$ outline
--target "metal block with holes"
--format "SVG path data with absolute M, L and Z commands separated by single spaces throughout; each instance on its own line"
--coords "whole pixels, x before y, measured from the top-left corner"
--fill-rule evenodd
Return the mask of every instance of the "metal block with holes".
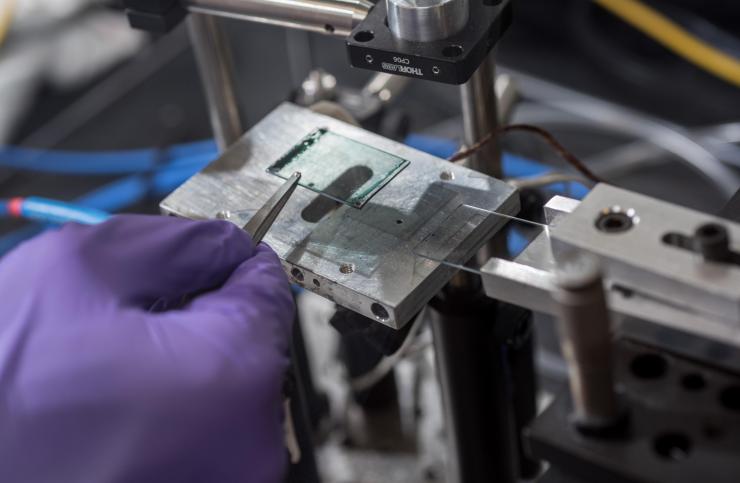
M 455 270 L 418 254 L 435 253 L 454 263 L 465 263 L 502 225 L 505 219 L 482 211 L 516 214 L 520 205 L 516 191 L 507 184 L 334 119 L 285 102 L 253 128 L 220 158 L 187 182 L 162 202 L 161 209 L 167 214 L 195 219 L 212 219 L 227 211 L 232 213 L 231 221 L 242 226 L 282 183 L 282 179 L 268 172 L 269 168 L 288 154 L 317 129 L 325 129 L 352 142 L 346 146 L 361 144 L 409 162 L 384 180 L 385 184 L 371 194 L 360 208 L 335 201 L 339 196 L 326 197 L 300 186 L 264 240 L 278 253 L 292 281 L 343 306 L 397 329 L 405 325 L 452 277 Z M 366 173 L 368 166 L 356 169 L 357 149 L 350 147 L 343 150 L 340 145 L 329 154 L 338 186 L 343 186 Z M 318 156 L 315 169 L 328 169 Z
M 628 415 L 623 433 L 609 437 L 581 434 L 572 424 L 570 398 L 563 394 L 531 424 L 526 432 L 529 446 L 534 455 L 549 462 L 563 479 L 551 481 L 628 483 L 687 482 L 736 482 L 740 473 L 740 460 L 736 456 L 740 448 L 740 379 L 737 374 L 719 370 L 711 365 L 657 351 L 653 347 L 619 339 L 615 344 L 615 376 L 621 390 L 621 396 Z
M 512 261 L 492 258 L 481 270 L 485 291 L 491 297 L 538 311 L 554 315 L 557 308 L 552 296 L 554 286 L 553 270 L 559 252 L 576 249 L 588 251 L 600 257 L 606 270 L 605 279 L 609 307 L 613 313 L 629 317 L 620 324 L 620 331 L 643 341 L 697 358 L 711 358 L 716 364 L 731 370 L 740 371 L 740 358 L 732 355 L 740 345 L 740 268 L 736 254 L 740 245 L 740 225 L 735 223 L 611 186 L 599 185 L 581 202 L 556 196 L 544 206 L 549 229 L 541 234 Z M 724 243 L 724 250 L 702 252 L 700 245 L 721 248 Z
M 610 283 L 613 287 L 707 319 L 731 327 L 735 333 L 740 325 L 740 268 L 734 255 L 740 251 L 740 225 L 719 218 L 601 183 L 587 196 L 571 214 L 565 216 L 550 230 L 556 258 L 559 251 L 577 249 L 588 251 L 600 257 L 606 266 Z M 724 260 L 710 259 L 698 249 L 707 242 L 711 244 L 714 230 L 726 233 L 724 247 L 727 254 Z

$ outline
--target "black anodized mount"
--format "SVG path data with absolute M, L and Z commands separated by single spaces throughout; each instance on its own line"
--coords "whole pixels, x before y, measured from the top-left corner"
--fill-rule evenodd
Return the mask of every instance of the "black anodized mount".
M 458 85 L 467 82 L 512 23 L 512 6 L 510 0 L 492 1 L 470 0 L 470 18 L 467 26 L 458 33 L 443 40 L 424 42 L 407 41 L 395 38 L 387 25 L 387 11 L 385 1 L 380 0 L 367 16 L 352 32 L 346 41 L 351 65 L 358 68 L 444 83 Z

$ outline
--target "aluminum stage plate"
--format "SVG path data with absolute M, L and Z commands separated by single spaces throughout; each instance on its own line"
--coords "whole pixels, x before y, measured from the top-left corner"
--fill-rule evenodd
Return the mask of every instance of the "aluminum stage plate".
M 264 240 L 277 252 L 292 281 L 343 306 L 394 328 L 404 326 L 454 275 L 455 269 L 417 254 L 433 252 L 454 263 L 464 263 L 507 221 L 502 217 L 486 214 L 482 210 L 514 215 L 519 210 L 519 200 L 515 189 L 502 182 L 334 119 L 285 102 L 276 108 L 222 156 L 171 194 L 161 205 L 163 213 L 194 219 L 214 219 L 231 212 L 229 220 L 242 227 L 284 181 L 267 170 L 313 132 L 323 129 L 404 160 L 409 163 L 359 208 L 338 203 L 303 187 L 298 188 Z

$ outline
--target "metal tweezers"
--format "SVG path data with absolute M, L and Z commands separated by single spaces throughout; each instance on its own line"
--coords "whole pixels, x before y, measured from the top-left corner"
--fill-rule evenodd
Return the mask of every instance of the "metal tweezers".
M 250 234 L 254 243 L 256 244 L 262 241 L 262 240 L 274 223 L 277 217 L 281 212 L 298 185 L 299 181 L 301 177 L 301 173 L 295 172 L 282 186 L 256 213 L 243 228 L 246 232 Z

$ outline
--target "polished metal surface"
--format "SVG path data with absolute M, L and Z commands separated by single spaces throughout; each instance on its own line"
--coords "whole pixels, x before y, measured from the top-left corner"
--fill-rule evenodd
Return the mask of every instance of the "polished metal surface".
M 576 251 L 558 263 L 555 277 L 557 289 L 553 294 L 557 304 L 558 326 L 561 348 L 568 367 L 569 378 L 575 421 L 583 427 L 605 427 L 614 422 L 618 415 L 618 407 L 614 384 L 611 344 L 611 324 L 604 291 L 600 262 L 594 255 Z
M 496 75 L 495 86 L 495 92 L 497 97 L 499 122 L 503 124 L 509 123 L 513 117 L 515 109 L 521 98 L 518 86 L 515 79 L 510 75 L 505 73 Z
M 290 197 L 298 186 L 302 174 L 298 172 L 292 175 L 283 185 L 247 223 L 243 228 L 247 232 L 251 235 L 252 240 L 255 244 L 260 243 L 274 223 L 278 215 L 281 213 Z
M 735 251 L 740 249 L 740 225 L 705 214 L 605 184 L 596 186 L 571 214 L 560 221 L 551 231 L 555 253 L 575 249 L 591 252 L 602 259 L 611 282 L 685 311 L 725 320 L 736 327 L 740 324 L 740 266 L 730 263 L 707 262 L 694 252 L 667 244 L 663 238 L 674 232 L 690 237 L 700 225 L 717 222 L 727 228 Z M 633 213 L 632 227 L 625 231 L 612 233 L 599 230 L 596 222 L 606 210 Z
M 516 260 L 512 261 L 492 257 L 481 269 L 483 286 L 487 296 L 539 312 L 555 315 L 555 305 L 551 295 L 555 288 L 553 275 L 554 263 L 550 250 L 550 239 L 545 235 L 540 235 L 528 246 Z M 543 259 L 549 257 L 549 261 L 542 260 L 538 263 L 525 263 L 521 258 L 530 254 L 538 255 Z
M 559 216 L 566 214 L 570 214 L 577 208 L 581 201 L 563 196 L 558 195 L 554 196 L 545 204 L 544 209 L 545 220 L 548 225 L 554 225 Z
M 495 91 L 494 52 L 493 50 L 466 84 L 460 87 L 465 139 L 466 146 L 472 146 L 494 131 L 500 124 L 499 118 L 498 99 Z M 468 166 L 472 169 L 497 178 L 502 178 L 501 157 L 500 144 L 494 139 L 468 159 Z
M 395 38 L 411 41 L 426 42 L 445 39 L 461 31 L 468 24 L 469 14 L 469 5 L 468 0 L 386 0 L 388 26 Z
M 241 116 L 236 88 L 236 82 L 232 56 L 229 44 L 219 24 L 219 19 L 207 15 L 195 14 L 188 19 L 188 25 L 190 36 L 198 66 L 199 73 L 205 89 L 211 123 L 218 146 L 222 152 L 241 137 L 244 132 L 244 124 Z
M 374 4 L 364 0 L 181 0 L 185 7 L 191 12 L 232 18 L 340 36 L 347 36 L 365 17 Z
M 265 240 L 278 253 L 293 281 L 341 305 L 392 327 L 401 328 L 447 283 L 455 270 L 417 254 L 421 252 L 434 253 L 458 263 L 464 262 L 503 224 L 504 218 L 484 213 L 470 206 L 493 212 L 513 214 L 518 210 L 518 198 L 514 189 L 501 182 L 339 121 L 290 104 L 283 104 L 261 121 L 224 155 L 169 196 L 161 205 L 165 213 L 196 219 L 213 219 L 220 212 L 229 211 L 235 214 L 233 221 L 241 226 L 248 221 L 250 213 L 262 206 L 281 184 L 281 179 L 266 172 L 267 168 L 316 128 L 325 127 L 339 134 L 408 160 L 410 164 L 378 193 L 361 209 L 331 205 L 327 213 L 313 223 L 305 218 L 315 219 L 315 208 L 327 200 L 302 187 L 297 189 Z
M 491 51 L 486 59 L 468 81 L 460 87 L 465 145 L 469 147 L 484 139 L 500 126 L 498 97 L 496 92 L 494 55 L 496 51 Z M 503 176 L 501 161 L 501 146 L 497 139 L 493 139 L 483 146 L 466 160 L 466 166 L 476 171 L 502 180 Z M 482 264 L 495 253 L 503 253 L 505 249 L 503 239 L 499 239 L 500 246 L 492 244 L 478 254 L 478 261 Z M 453 281 L 458 286 L 470 285 L 470 281 L 464 279 L 469 278 L 469 274 L 462 274 Z

